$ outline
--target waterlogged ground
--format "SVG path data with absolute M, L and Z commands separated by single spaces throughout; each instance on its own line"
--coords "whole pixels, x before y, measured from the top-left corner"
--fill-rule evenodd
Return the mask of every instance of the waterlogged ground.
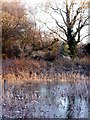
M 88 94 L 87 87 L 85 82 L 82 82 L 71 85 L 70 83 L 62 83 L 64 84 L 58 83 L 36 83 L 38 84 L 27 83 L 20 85 L 11 85 L 7 91 L 3 93 L 3 114 L 5 117 L 18 118 L 57 118 L 66 118 L 70 116 L 71 116 L 74 118 L 88 118 L 88 102 L 87 98 Z M 74 98 L 74 102 L 70 102 L 70 98 L 71 99 Z

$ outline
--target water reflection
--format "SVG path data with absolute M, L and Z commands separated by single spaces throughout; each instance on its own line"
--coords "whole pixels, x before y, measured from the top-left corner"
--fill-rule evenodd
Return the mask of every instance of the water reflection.
M 70 91 L 71 90 L 70 86 L 71 88 L 70 84 L 53 84 L 47 83 L 49 84 L 28 84 L 28 87 L 24 86 L 18 89 L 14 89 L 17 90 L 13 92 L 8 91 L 6 95 L 7 95 L 5 99 L 10 101 L 9 105 L 12 101 L 15 102 L 16 106 L 19 104 L 19 107 L 20 110 L 18 110 L 18 107 L 17 110 L 17 111 L 21 112 L 24 112 L 24 114 L 22 113 L 22 115 L 20 112 L 19 116 L 21 115 L 21 117 L 24 116 L 28 117 L 41 118 L 71 118 L 69 117 L 78 118 L 88 118 L 88 103 L 84 96 L 79 96 L 78 93 L 76 97 L 76 94 L 71 94 L 74 96 L 72 96 L 69 94 L 74 92 Z M 16 111 L 13 110 L 15 117 L 17 116 L 17 113 L 15 113 Z M 20 109 L 20 108 L 21 106 L 20 105 L 23 107 Z M 12 113 L 11 117 L 13 115 Z M 13 105 L 14 106 L 15 108 L 15 105 Z M 5 110 L 4 113 L 5 115 Z M 7 102 L 6 104 L 8 104 Z M 10 114 L 9 115 L 10 117 Z

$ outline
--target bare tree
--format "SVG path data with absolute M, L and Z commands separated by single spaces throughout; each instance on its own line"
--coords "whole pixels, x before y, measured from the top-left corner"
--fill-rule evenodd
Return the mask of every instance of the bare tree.
M 57 35 L 57 36 L 68 44 L 69 52 L 71 58 L 74 59 L 76 56 L 76 48 L 78 44 L 79 43 L 85 39 L 89 35 L 85 29 L 87 29 L 87 26 L 90 25 L 88 22 L 88 21 L 90 18 L 89 14 L 88 16 L 88 12 L 87 8 L 88 6 L 86 1 L 85 0 L 81 0 L 77 2 L 77 0 L 64 0 L 64 4 L 62 6 L 61 1 L 49 2 L 48 3 L 45 8 L 44 12 L 48 14 L 52 19 L 54 22 L 55 27 L 50 27 L 50 25 L 45 22 L 44 23 L 51 32 Z
M 67 43 L 69 51 L 69 54 L 73 61 L 75 59 L 77 51 L 77 45 L 87 37 L 89 36 L 88 31 L 85 29 L 88 29 L 88 25 L 90 25 L 90 23 L 88 21 L 90 18 L 90 16 L 88 14 L 88 8 L 87 10 L 88 5 L 86 1 L 84 0 L 77 1 L 75 0 L 64 0 L 64 4 L 62 6 L 61 1 L 57 0 L 57 1 L 50 3 L 52 2 L 48 2 L 48 4 L 46 4 L 45 9 L 43 11 L 47 14 L 52 18 L 54 27 L 51 27 L 49 23 L 45 22 L 44 23 L 51 32 Z M 69 103 L 68 107 L 67 118 L 70 119 L 74 118 L 74 110 L 75 100 L 75 96 L 74 92 L 69 92 L 72 94 L 68 95 L 68 105 Z M 74 91 L 76 89 L 74 84 L 71 81 L 70 84 L 72 91 Z

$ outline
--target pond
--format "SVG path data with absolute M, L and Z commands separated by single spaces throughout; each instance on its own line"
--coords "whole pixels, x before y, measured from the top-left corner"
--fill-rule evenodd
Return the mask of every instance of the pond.
M 3 116 L 14 118 L 20 118 L 24 117 L 29 118 L 88 118 L 88 94 L 87 87 L 85 87 L 85 84 L 80 83 L 75 85 L 75 84 L 71 86 L 71 84 L 62 84 L 58 83 L 54 84 L 50 83 L 44 84 L 45 83 L 39 84 L 25 83 L 27 84 L 21 85 L 23 86 L 14 85 L 10 86 L 10 88 L 4 93 L 3 98 Z

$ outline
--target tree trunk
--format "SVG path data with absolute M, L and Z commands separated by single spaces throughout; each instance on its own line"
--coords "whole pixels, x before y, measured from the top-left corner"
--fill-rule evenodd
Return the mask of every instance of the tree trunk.
M 76 48 L 77 46 L 77 42 L 74 40 L 69 40 L 69 42 L 67 43 L 69 47 L 69 54 L 72 59 L 73 60 L 74 60 L 77 54 Z

